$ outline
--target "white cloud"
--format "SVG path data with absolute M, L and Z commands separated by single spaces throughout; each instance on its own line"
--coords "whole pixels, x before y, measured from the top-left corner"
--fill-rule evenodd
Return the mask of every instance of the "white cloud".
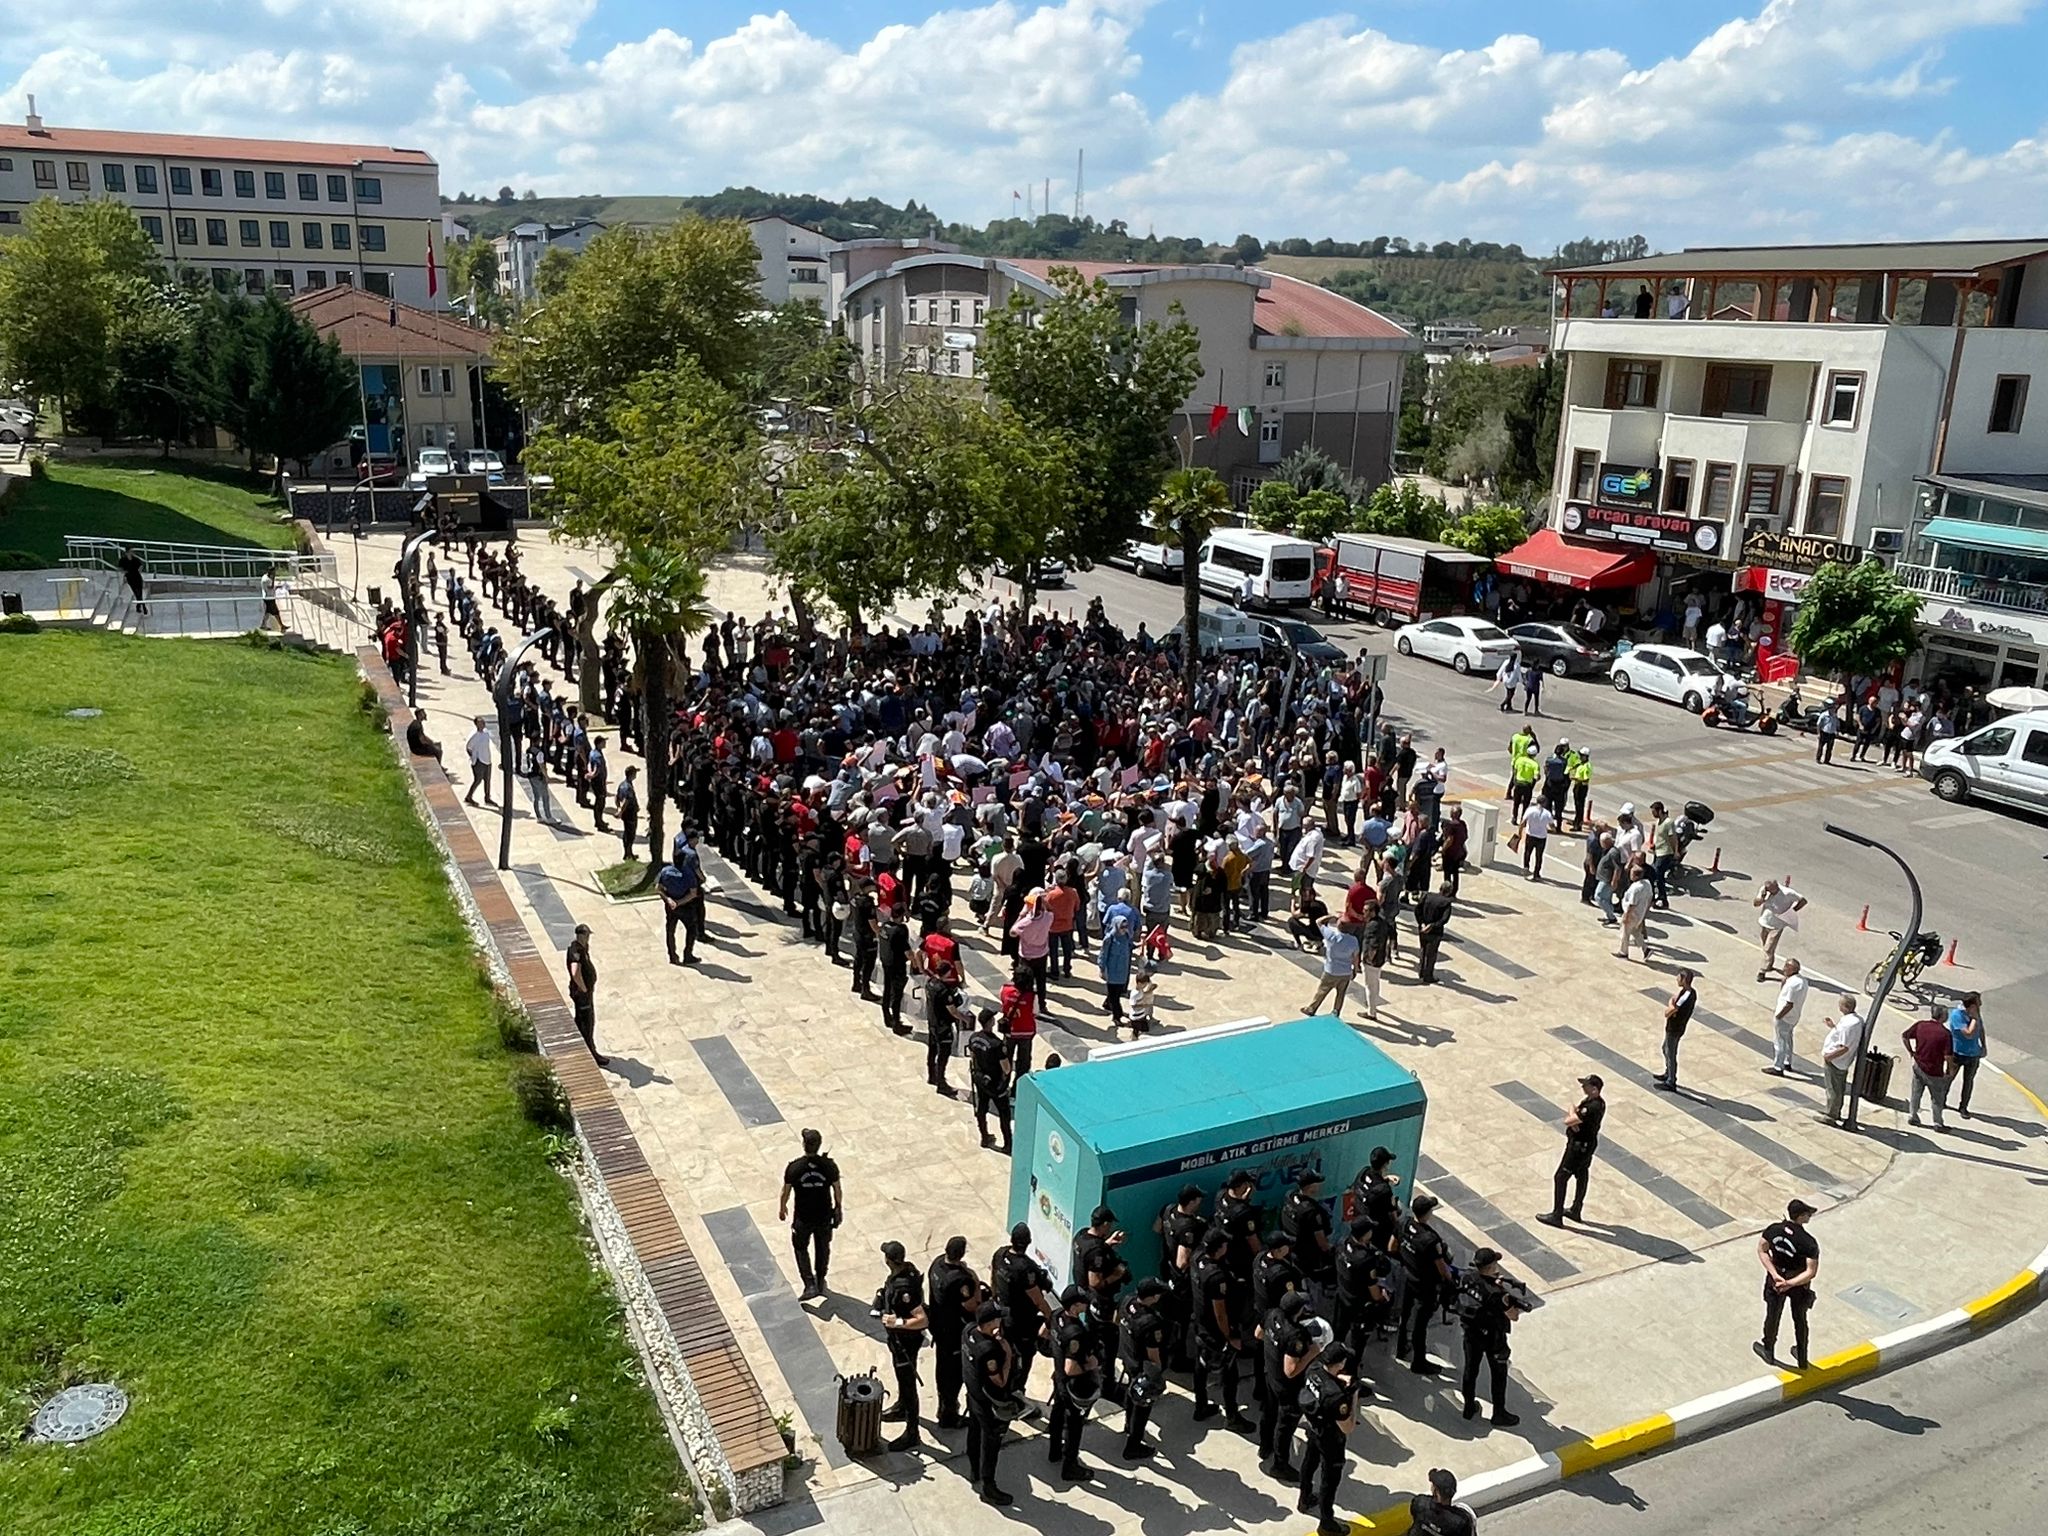
M 443 162 L 444 187 L 628 194 L 714 190 L 729 184 L 924 202 L 944 216 L 979 222 L 1009 209 L 1009 192 L 1052 174 L 1054 207 L 1070 198 L 1074 150 L 1088 149 L 1091 212 L 1172 233 L 1361 236 L 1382 232 L 1520 240 L 1533 248 L 1576 233 L 1643 231 L 1660 244 L 1758 238 L 1917 236 L 2004 226 L 2048 188 L 2038 123 L 2018 125 L 2008 148 L 1984 150 L 1939 133 L 1917 138 L 1899 125 L 1957 85 L 1943 70 L 1943 44 L 1965 30 L 2016 24 L 2041 0 L 1750 0 L 1754 13 L 1703 23 L 1698 42 L 1665 58 L 1631 58 L 1610 49 L 1561 50 L 1520 32 L 1449 49 L 1402 38 L 1398 9 L 1379 27 L 1336 16 L 1310 19 L 1234 49 L 1213 88 L 1160 102 L 1133 39 L 1156 0 L 989 0 L 838 42 L 776 11 L 714 36 L 664 26 L 599 47 L 591 41 L 600 0 L 468 0 L 453 9 L 383 0 L 336 8 L 313 0 L 218 0 L 203 8 L 98 0 L 90 9 L 23 11 L 0 49 L 12 100 L 33 89 L 51 122 L 381 141 L 426 147 Z M 1169 39 L 1177 52 L 1207 37 L 1199 7 Z

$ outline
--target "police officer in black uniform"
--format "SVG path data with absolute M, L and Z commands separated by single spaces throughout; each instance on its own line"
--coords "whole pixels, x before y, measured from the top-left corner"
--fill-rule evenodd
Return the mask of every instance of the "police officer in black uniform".
M 1302 1416 L 1299 1401 L 1303 1375 L 1322 1350 L 1321 1336 L 1304 1323 L 1311 1311 L 1307 1295 L 1299 1291 L 1288 1291 L 1263 1317 L 1261 1325 L 1262 1369 L 1267 1382 L 1259 1420 L 1260 1468 L 1271 1476 L 1291 1484 L 1299 1475 L 1291 1456 L 1295 1430 Z
M 1347 1344 L 1359 1357 L 1367 1335 L 1385 1324 L 1391 1309 L 1390 1279 L 1393 1262 L 1386 1246 L 1377 1241 L 1375 1223 L 1363 1214 L 1353 1221 L 1345 1240 L 1340 1244 L 1335 1261 L 1336 1316 L 1333 1321 L 1337 1339 Z
M 1323 1177 L 1320 1169 L 1309 1169 L 1298 1175 L 1296 1187 L 1283 1203 L 1278 1225 L 1294 1242 L 1294 1260 L 1307 1283 L 1307 1290 L 1321 1303 L 1326 1304 L 1334 1278 L 1333 1218 L 1323 1200 Z
M 1477 1524 L 1465 1507 L 1455 1502 L 1457 1487 L 1456 1477 L 1449 1470 L 1440 1468 L 1429 1471 L 1430 1493 L 1414 1495 L 1409 1504 L 1411 1536 L 1475 1536 Z
M 903 1244 L 889 1240 L 880 1247 L 889 1268 L 880 1292 L 881 1320 L 885 1329 L 896 1381 L 897 1403 L 880 1416 L 886 1422 L 902 1422 L 905 1431 L 885 1447 L 893 1451 L 908 1451 L 921 1445 L 919 1428 L 918 1357 L 924 1345 L 928 1320 L 922 1275 L 908 1259 Z
M 821 1153 L 822 1135 L 817 1129 L 805 1128 L 800 1135 L 805 1154 L 786 1166 L 778 1219 L 790 1219 L 792 1200 L 796 1211 L 790 1229 L 798 1272 L 803 1284 L 800 1301 L 825 1296 L 833 1230 L 840 1224 L 843 1212 L 840 1173 L 835 1161 Z
M 1304 1290 L 1304 1277 L 1295 1261 L 1292 1238 L 1286 1232 L 1276 1230 L 1267 1239 L 1252 1266 L 1249 1315 L 1254 1321 L 1253 1334 L 1263 1339 L 1264 1321 L 1286 1293 Z M 1254 1399 L 1262 1403 L 1266 1400 L 1266 1372 L 1255 1371 Z
M 966 1450 L 970 1477 L 976 1482 L 982 1502 L 999 1507 L 1011 1505 L 1015 1497 L 996 1486 L 997 1460 L 1007 1425 L 1023 1409 L 1021 1390 L 1011 1382 L 1016 1363 L 1014 1351 L 1006 1335 L 1007 1316 L 996 1301 L 983 1302 L 961 1348 L 969 1422 Z
M 1052 1319 L 1055 1309 L 1049 1297 L 1051 1278 L 1029 1253 L 1031 1234 L 1028 1224 L 1018 1223 L 1011 1230 L 1009 1247 L 998 1250 L 991 1265 L 991 1287 L 1005 1314 L 1004 1334 L 1014 1356 L 1008 1377 L 1009 1385 L 1019 1396 L 1025 1392 L 1042 1329 Z
M 1417 1194 L 1397 1246 L 1404 1281 L 1396 1355 L 1409 1357 L 1414 1373 L 1430 1376 L 1440 1375 L 1440 1368 L 1428 1357 L 1427 1330 L 1429 1322 L 1454 1278 L 1449 1264 L 1447 1244 L 1429 1219 L 1440 1203 L 1433 1195 Z
M 1400 1228 L 1401 1212 L 1398 1192 L 1399 1176 L 1394 1167 L 1394 1153 L 1384 1145 L 1373 1148 L 1367 1167 L 1360 1171 L 1353 1188 L 1355 1215 L 1361 1215 L 1371 1222 L 1373 1241 L 1384 1252 L 1392 1252 Z
M 1197 1353 L 1194 1418 L 1198 1423 L 1224 1411 L 1228 1426 L 1247 1432 L 1255 1427 L 1238 1406 L 1239 1360 L 1243 1347 L 1237 1298 L 1239 1283 L 1228 1265 L 1231 1236 L 1218 1226 L 1204 1236 L 1201 1254 L 1193 1266 L 1194 1325 Z M 1208 1393 L 1212 1372 L 1218 1379 L 1222 1405 L 1220 1410 Z
M 959 984 L 951 976 L 931 975 L 926 984 L 927 1021 L 927 1081 L 941 1096 L 957 1098 L 957 1090 L 947 1082 L 947 1064 L 951 1059 L 959 1028 L 972 1023 Z
M 1547 1226 L 1563 1227 L 1566 1216 L 1567 1187 L 1575 1186 L 1569 1212 L 1571 1220 L 1582 1220 L 1587 1183 L 1606 1107 L 1602 1092 L 1605 1083 L 1598 1074 L 1590 1074 L 1580 1079 L 1583 1097 L 1566 1116 L 1564 1150 L 1554 1176 L 1554 1200 L 1552 1210 L 1536 1218 Z
M 1510 1329 L 1521 1314 L 1518 1293 L 1506 1285 L 1500 1269 L 1501 1254 L 1490 1248 L 1479 1248 L 1461 1281 L 1460 1309 L 1465 1353 L 1462 1381 L 1464 1418 L 1475 1418 L 1480 1408 L 1475 1393 L 1481 1359 L 1487 1360 L 1491 1369 L 1492 1424 L 1504 1427 L 1516 1426 L 1521 1418 L 1506 1408 Z
M 1101 1394 L 1103 1359 L 1097 1352 L 1094 1332 L 1087 1316 L 1088 1292 L 1080 1285 L 1070 1285 L 1061 1294 L 1061 1307 L 1050 1322 L 1050 1340 L 1054 1374 L 1047 1460 L 1058 1465 L 1064 1481 L 1084 1481 L 1092 1477 L 1092 1469 L 1080 1461 L 1081 1436 L 1090 1411 Z
M 1253 1199 L 1257 1179 L 1247 1170 L 1239 1170 L 1230 1176 L 1217 1202 L 1214 1222 L 1232 1240 L 1227 1258 L 1231 1274 L 1237 1283 L 1232 1303 L 1237 1309 L 1234 1320 L 1240 1333 L 1246 1331 L 1255 1315 L 1252 1310 L 1250 1285 L 1253 1263 L 1259 1253 L 1261 1226 Z
M 927 1312 L 935 1350 L 936 1389 L 938 1400 L 937 1428 L 956 1428 L 964 1422 L 960 1413 L 964 1338 L 985 1291 L 974 1271 L 964 1263 L 968 1239 L 958 1235 L 949 1239 L 940 1255 L 927 1269 Z
M 978 1018 L 976 1030 L 967 1044 L 973 1104 L 982 1147 L 992 1147 L 995 1143 L 988 1126 L 988 1117 L 993 1112 L 1002 1135 L 1002 1151 L 1008 1155 L 1013 1149 L 1011 1057 L 1008 1043 L 994 1032 L 993 1010 L 983 1009 Z
M 1307 1370 L 1301 1399 L 1308 1432 L 1298 1479 L 1297 1512 L 1319 1515 L 1318 1536 L 1346 1536 L 1350 1526 L 1335 1516 L 1334 1497 L 1345 1470 L 1347 1437 L 1356 1420 L 1358 1393 L 1352 1353 L 1342 1342 L 1329 1346 Z
M 1188 1185 L 1181 1189 L 1176 1203 L 1161 1214 L 1160 1231 L 1162 1242 L 1161 1278 L 1168 1289 L 1162 1311 L 1169 1328 L 1169 1364 L 1178 1371 L 1193 1368 L 1192 1326 L 1194 1318 L 1192 1271 L 1207 1225 L 1201 1211 L 1204 1196 L 1198 1186 Z
M 1123 1303 L 1118 1322 L 1118 1355 L 1124 1375 L 1125 1439 L 1121 1455 L 1130 1462 L 1154 1456 L 1157 1449 L 1143 1438 L 1154 1405 L 1164 1392 L 1167 1346 L 1173 1326 L 1167 1313 L 1171 1295 L 1166 1280 L 1148 1276 Z
M 1077 1238 L 1074 1246 L 1072 1275 L 1088 1294 L 1087 1316 L 1097 1357 L 1106 1363 L 1115 1357 L 1117 1338 L 1117 1303 L 1131 1272 L 1119 1250 L 1127 1235 L 1116 1226 L 1115 1211 L 1106 1205 L 1094 1209 L 1089 1226 Z M 1115 1400 L 1120 1389 L 1106 1380 L 1102 1389 Z

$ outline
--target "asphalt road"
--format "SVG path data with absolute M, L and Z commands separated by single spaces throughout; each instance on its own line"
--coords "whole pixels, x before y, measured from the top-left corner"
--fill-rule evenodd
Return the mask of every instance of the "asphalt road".
M 2038 1379 L 2048 1334 L 2048 1314 L 2037 1312 L 1961 1347 L 1650 1459 L 1586 1476 L 1531 1501 L 1481 1517 L 1484 1536 L 1699 1536 L 1785 1536 L 1789 1533 L 1911 1531 L 1940 1536 L 2021 1536 L 2043 1529 L 2043 1486 L 2048 1483 L 2048 1427 L 2038 1409 Z
M 1677 706 L 1616 693 L 1604 680 L 1550 680 L 1543 694 L 1545 721 L 1536 728 L 1546 750 L 1560 731 L 1595 753 L 1595 811 L 1610 815 L 1623 800 L 1705 801 L 1721 814 L 1696 854 L 1701 865 L 1721 846 L 1723 877 L 1695 876 L 1694 890 L 1715 889 L 1723 898 L 1712 918 L 1751 933 L 1749 898 L 1765 876 L 1788 876 L 1811 901 L 1804 928 L 1786 948 L 1823 976 L 1856 986 L 1889 949 L 1885 929 L 1903 927 L 1909 910 L 1905 882 L 1889 860 L 1827 834 L 1829 820 L 1890 844 L 1918 875 L 1924 895 L 1923 927 L 1959 941 L 1958 964 L 1930 968 L 1921 995 L 1935 997 L 1980 990 L 1994 1056 L 2038 1090 L 2048 1094 L 2048 1011 L 2036 1006 L 2048 977 L 2042 906 L 2048 887 L 2048 820 L 1994 809 L 1951 806 L 1935 798 L 1924 781 L 1850 763 L 1847 743 L 1826 770 L 1812 763 L 1812 738 L 1709 729 Z M 1304 609 L 1302 615 L 1338 645 L 1388 654 L 1387 711 L 1425 747 L 1444 745 L 1453 764 L 1490 778 L 1504 770 L 1506 739 L 1512 732 L 1484 678 L 1458 676 L 1446 666 L 1393 654 L 1393 632 L 1370 624 L 1330 622 Z M 1100 595 L 1113 621 L 1130 632 L 1141 619 L 1158 635 L 1180 619 L 1180 587 L 1100 565 L 1042 598 L 1062 613 Z M 1896 998 L 1895 1026 L 1873 1035 L 1873 1044 L 1895 1047 L 1907 1000 Z M 1856 921 L 1867 902 L 1871 932 L 1857 932 Z

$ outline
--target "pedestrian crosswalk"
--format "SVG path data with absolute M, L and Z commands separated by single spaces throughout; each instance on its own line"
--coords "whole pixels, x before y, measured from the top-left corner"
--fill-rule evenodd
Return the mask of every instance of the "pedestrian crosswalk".
M 1623 755 L 1614 772 L 1595 777 L 1594 803 L 1601 816 L 1610 817 L 1625 800 L 1644 806 L 1659 798 L 1675 809 L 1683 801 L 1700 800 L 1716 810 L 1715 830 L 1769 820 L 1776 807 L 1814 800 L 1846 799 L 1861 805 L 1900 806 L 1929 804 L 1931 797 L 1927 783 L 1878 763 L 1854 764 L 1843 754 L 1829 765 L 1814 761 L 1810 740 L 1796 738 L 1782 745 L 1766 746 L 1762 740 L 1723 737 L 1697 746 Z

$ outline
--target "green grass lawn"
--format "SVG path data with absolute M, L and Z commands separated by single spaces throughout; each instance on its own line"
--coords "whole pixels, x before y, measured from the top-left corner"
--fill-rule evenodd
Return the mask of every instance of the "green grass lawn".
M 293 546 L 290 527 L 277 521 L 282 504 L 269 495 L 267 479 L 230 468 L 155 459 L 74 461 L 51 460 L 45 478 L 23 482 L 0 502 L 0 561 L 13 551 L 36 557 L 32 567 L 54 567 L 62 560 L 66 534 L 89 534 L 124 539 L 260 546 L 287 549 Z
M 695 1527 L 696 1512 L 604 1277 L 587 1259 L 570 1186 L 544 1161 L 540 1135 L 518 1114 L 468 939 L 386 743 L 358 709 L 353 669 L 338 659 L 220 644 L 52 632 L 0 640 L 0 802 L 0 1234 L 0 1530 L 11 1536 L 618 1536 Z M 132 1394 L 129 1416 L 102 1439 L 69 1449 L 20 1442 L 33 1405 L 56 1383 L 110 1378 Z

